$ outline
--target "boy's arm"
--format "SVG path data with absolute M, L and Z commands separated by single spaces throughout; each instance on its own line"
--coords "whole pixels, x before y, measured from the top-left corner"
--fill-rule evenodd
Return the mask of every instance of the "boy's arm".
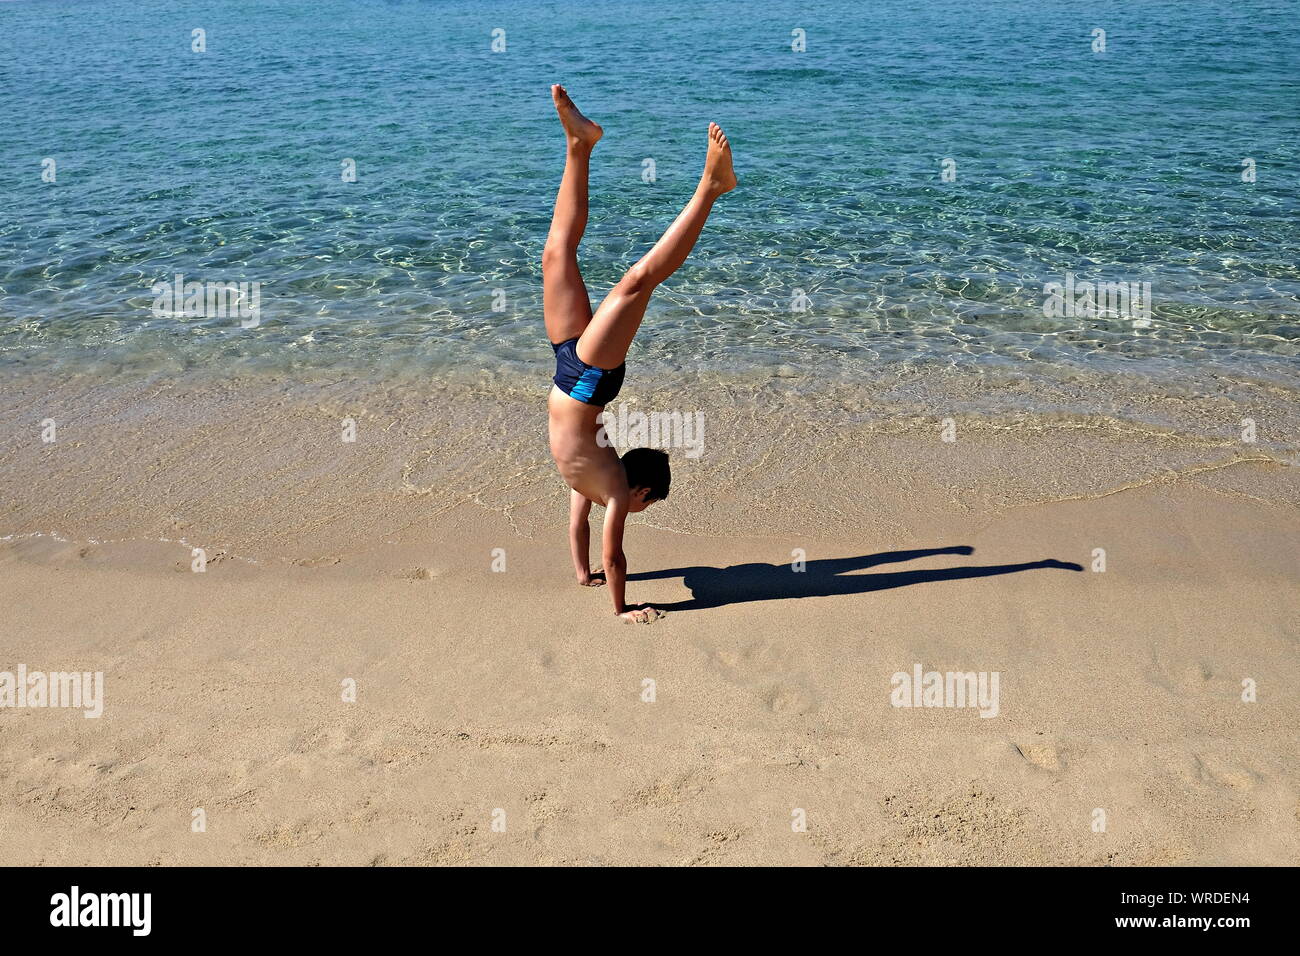
M 625 603 L 626 561 L 622 548 L 625 521 L 627 516 L 626 500 L 611 496 L 606 503 L 603 538 L 603 558 L 606 577 L 616 613 L 625 620 L 640 622 L 648 620 L 653 612 L 650 608 L 629 609 Z
M 587 586 L 598 586 L 605 583 L 601 572 L 592 573 L 589 567 L 589 548 L 590 544 L 589 515 L 592 502 L 575 490 L 571 490 L 571 501 L 569 531 L 571 552 L 578 583 Z

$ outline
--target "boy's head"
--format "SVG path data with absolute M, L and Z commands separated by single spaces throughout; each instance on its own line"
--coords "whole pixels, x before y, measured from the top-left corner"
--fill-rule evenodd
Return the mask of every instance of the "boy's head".
M 670 490 L 671 474 L 668 455 L 662 450 L 646 448 L 636 448 L 628 451 L 620 457 L 626 472 L 628 486 L 632 493 L 628 509 L 630 513 L 640 512 L 656 501 L 667 499 Z

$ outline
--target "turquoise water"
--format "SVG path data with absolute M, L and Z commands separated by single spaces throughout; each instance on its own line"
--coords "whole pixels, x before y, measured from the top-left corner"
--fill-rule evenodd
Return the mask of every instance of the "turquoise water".
M 592 213 L 581 261 L 596 300 L 671 220 L 699 177 L 707 121 L 718 120 L 734 142 L 742 188 L 721 201 L 692 260 L 658 292 L 632 359 L 643 368 L 852 376 L 896 368 L 971 369 L 1027 378 L 1096 373 L 1111 382 L 1246 381 L 1294 388 L 1300 380 L 1300 34 L 1290 0 L 1073 2 L 1005 0 L 640 3 L 496 2 L 23 0 L 0 3 L 0 363 L 154 365 L 165 368 L 330 367 L 435 372 L 449 367 L 546 374 L 538 261 L 564 153 L 547 91 L 558 80 L 607 132 L 593 160 Z M 260 323 L 155 313 L 152 285 L 180 273 L 189 281 L 261 282 Z M 1151 283 L 1150 318 L 1044 316 L 1044 285 L 1066 278 Z M 207 52 L 191 51 L 193 29 L 206 30 Z M 1243 158 L 1255 160 L 1257 182 L 1242 182 Z M 1093 28 L 1107 30 L 1105 53 L 1093 52 Z M 794 29 L 806 30 L 807 51 L 791 51 Z M 343 160 L 356 160 L 357 182 L 342 181 Z M 943 183 L 940 164 L 951 158 L 957 180 Z M 42 181 L 44 159 L 55 160 L 55 182 Z M 491 49 L 496 28 L 505 30 L 505 52 Z M 644 160 L 654 159 L 656 181 L 643 181 Z

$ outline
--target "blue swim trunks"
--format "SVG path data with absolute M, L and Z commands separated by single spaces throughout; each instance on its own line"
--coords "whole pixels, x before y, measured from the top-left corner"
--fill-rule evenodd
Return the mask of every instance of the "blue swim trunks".
M 556 355 L 556 371 L 552 382 L 565 394 L 579 401 L 596 406 L 604 406 L 616 398 L 623 384 L 626 362 L 613 370 L 607 370 L 588 365 L 579 358 L 576 352 L 577 337 L 559 344 L 551 343 Z

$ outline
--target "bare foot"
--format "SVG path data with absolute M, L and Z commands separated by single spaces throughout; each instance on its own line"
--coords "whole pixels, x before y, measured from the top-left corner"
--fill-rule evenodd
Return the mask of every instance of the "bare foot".
M 551 87 L 554 103 L 569 140 L 570 146 L 592 148 L 603 134 L 603 129 L 580 112 L 563 87 L 557 84 Z
M 716 123 L 709 123 L 709 142 L 703 178 L 709 185 L 710 191 L 717 195 L 724 194 L 737 186 L 737 180 L 733 166 L 731 149 L 726 135 Z

